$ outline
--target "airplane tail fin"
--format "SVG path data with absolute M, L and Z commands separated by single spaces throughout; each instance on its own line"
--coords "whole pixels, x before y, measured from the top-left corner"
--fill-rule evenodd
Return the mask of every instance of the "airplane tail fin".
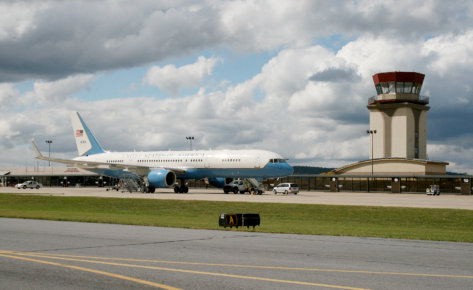
M 78 112 L 71 112 L 70 117 L 78 151 L 79 156 L 84 156 L 102 153 L 106 152 L 104 150 L 91 131 L 86 125 L 82 119 Z

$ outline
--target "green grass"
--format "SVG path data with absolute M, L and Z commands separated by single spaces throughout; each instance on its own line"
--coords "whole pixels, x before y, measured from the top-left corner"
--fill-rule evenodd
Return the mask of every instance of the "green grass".
M 0 194 L 0 216 L 7 217 L 58 220 L 155 226 L 209 229 L 218 229 L 218 218 L 221 213 L 259 213 L 261 217 L 261 226 L 254 231 L 262 232 L 322 235 L 357 236 L 452 241 L 473 242 L 473 211 L 465 210 L 351 206 L 263 203 L 194 201 L 135 199 L 87 197 L 63 197 L 5 194 Z

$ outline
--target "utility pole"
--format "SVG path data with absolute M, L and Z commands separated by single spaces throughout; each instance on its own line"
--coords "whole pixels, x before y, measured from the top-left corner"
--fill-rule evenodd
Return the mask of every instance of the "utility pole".
M 373 158 L 374 160 L 373 151 L 373 135 L 377 133 L 376 130 L 367 130 L 366 133 L 369 134 L 370 134 L 371 138 L 371 172 L 372 181 L 374 182 L 374 169 Z M 370 185 L 368 180 L 368 193 L 370 190 Z M 369 178 L 368 179 L 369 181 Z
M 50 159 L 50 148 L 51 144 L 53 141 L 51 140 L 46 140 L 45 142 L 47 143 L 49 148 L 48 149 L 48 158 Z M 50 168 L 50 160 L 49 160 L 48 159 L 49 165 Z
M 190 141 L 190 149 L 192 152 L 192 143 L 194 139 L 194 136 L 186 136 L 186 139 Z
M 373 151 L 373 135 L 377 133 L 377 131 L 375 130 L 367 130 L 366 133 L 369 134 L 370 134 L 371 138 L 371 169 L 372 169 L 371 172 L 372 178 L 374 175 L 374 171 L 373 158 L 374 160 Z

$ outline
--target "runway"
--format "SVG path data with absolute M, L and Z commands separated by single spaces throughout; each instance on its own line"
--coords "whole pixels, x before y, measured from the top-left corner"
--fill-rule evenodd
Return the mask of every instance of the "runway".
M 192 289 L 306 289 L 314 288 L 329 289 L 471 289 L 473 285 L 473 244 L 369 238 L 268 234 L 236 230 L 218 231 L 133 226 L 0 218 L 0 281 L 2 289 L 127 289 L 133 288 Z

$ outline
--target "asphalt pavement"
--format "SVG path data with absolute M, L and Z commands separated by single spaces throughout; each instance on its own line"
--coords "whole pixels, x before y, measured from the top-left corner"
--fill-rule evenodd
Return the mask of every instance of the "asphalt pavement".
M 0 218 L 0 289 L 144 289 L 149 288 L 176 289 L 314 289 L 473 289 L 473 244 L 372 238 L 342 237 L 258 233 L 242 230 L 217 231 L 51 221 Z

